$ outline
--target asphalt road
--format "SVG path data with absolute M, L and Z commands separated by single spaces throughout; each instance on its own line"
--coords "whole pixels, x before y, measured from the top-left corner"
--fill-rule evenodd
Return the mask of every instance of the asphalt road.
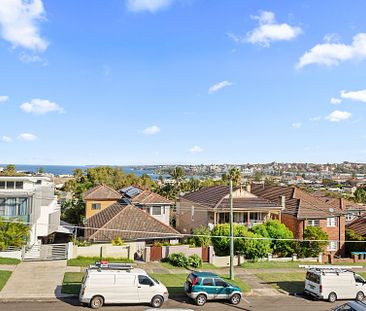
M 268 297 L 254 297 L 254 296 L 242 301 L 239 305 L 235 306 L 222 302 L 208 302 L 204 307 L 197 307 L 188 300 L 184 299 L 176 300 L 171 299 L 165 303 L 161 310 L 172 308 L 182 308 L 196 310 L 204 310 L 221 311 L 226 310 L 245 311 L 260 310 L 267 311 L 271 310 L 286 311 L 290 311 L 294 310 L 299 311 L 321 311 L 329 310 L 337 305 L 344 303 L 345 302 L 340 301 L 334 304 L 321 301 L 314 301 L 300 297 L 284 296 Z M 80 306 L 77 300 L 64 300 L 66 301 L 46 302 L 0 302 L 0 311 L 34 311 L 43 310 L 58 311 L 93 310 L 91 309 Z M 141 311 L 149 309 L 149 306 L 133 305 L 126 305 L 122 306 L 105 306 L 101 309 L 104 311 L 128 310 L 135 311 Z

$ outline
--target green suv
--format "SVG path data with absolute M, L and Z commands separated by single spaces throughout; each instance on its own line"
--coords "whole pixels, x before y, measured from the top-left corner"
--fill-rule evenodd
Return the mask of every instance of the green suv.
M 213 273 L 209 272 L 192 272 L 188 276 L 184 286 L 184 289 L 187 296 L 195 300 L 196 304 L 199 306 L 203 306 L 207 300 L 213 300 L 220 299 L 229 300 L 233 305 L 239 304 L 242 297 L 241 291 L 239 287 L 229 284 L 217 275 Z

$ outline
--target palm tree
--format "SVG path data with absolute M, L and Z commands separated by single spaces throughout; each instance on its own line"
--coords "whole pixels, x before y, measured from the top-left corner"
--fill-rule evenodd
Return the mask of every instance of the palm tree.
M 234 186 L 237 186 L 241 184 L 241 174 L 239 169 L 235 167 L 229 170 L 227 178 L 230 180 L 232 180 Z
M 179 185 L 182 180 L 184 179 L 185 173 L 183 168 L 177 166 L 169 173 L 176 182 Z

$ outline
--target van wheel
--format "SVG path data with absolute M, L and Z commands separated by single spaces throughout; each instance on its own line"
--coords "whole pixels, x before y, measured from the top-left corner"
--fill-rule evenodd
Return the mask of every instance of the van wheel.
M 363 301 L 365 297 L 364 293 L 361 291 L 359 291 L 356 296 L 356 300 L 359 301 Z
M 236 305 L 240 303 L 241 297 L 239 294 L 235 294 L 231 296 L 230 300 L 231 304 Z
M 198 306 L 202 306 L 205 305 L 206 301 L 207 301 L 207 297 L 203 294 L 201 294 L 197 296 L 196 299 L 196 303 Z
M 331 292 L 328 297 L 328 301 L 332 303 L 334 303 L 337 299 L 337 295 L 333 292 Z
M 104 302 L 103 297 L 99 296 L 95 296 L 91 299 L 90 303 L 90 307 L 93 309 L 98 309 L 102 307 Z
M 154 296 L 151 301 L 151 306 L 155 308 L 160 308 L 162 306 L 163 302 L 163 298 L 160 296 Z

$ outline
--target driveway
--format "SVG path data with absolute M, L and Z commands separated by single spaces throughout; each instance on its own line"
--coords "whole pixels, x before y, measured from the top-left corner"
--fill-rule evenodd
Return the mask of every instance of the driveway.
M 57 297 L 62 297 L 61 292 L 61 287 L 67 263 L 64 259 L 63 261 L 28 262 L 22 262 L 17 266 L 3 289 L 0 293 L 0 299 L 5 300 L 15 300 L 28 299 L 32 298 L 36 300 L 39 299 L 54 299 Z

